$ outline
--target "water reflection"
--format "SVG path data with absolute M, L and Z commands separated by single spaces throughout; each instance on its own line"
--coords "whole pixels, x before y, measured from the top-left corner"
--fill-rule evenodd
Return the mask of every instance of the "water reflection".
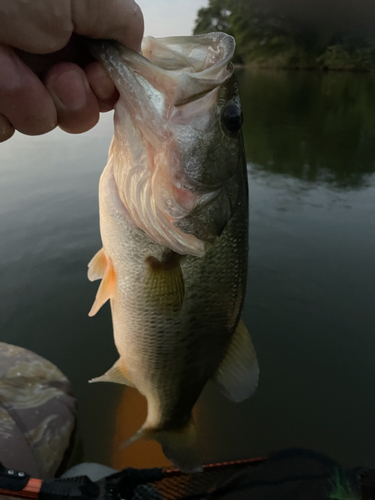
M 286 174 L 310 182 L 324 182 L 341 189 L 358 188 L 368 185 L 369 175 L 375 171 L 375 79 L 367 75 L 347 73 L 322 73 L 310 71 L 255 71 L 243 70 L 238 72 L 245 115 L 244 132 L 248 160 L 258 169 L 280 174 Z
M 243 71 L 239 73 L 245 119 L 244 130 L 249 165 L 250 187 L 250 246 L 248 291 L 243 312 L 260 359 L 261 375 L 259 390 L 251 400 L 237 406 L 221 396 L 217 388 L 209 385 L 196 411 L 206 462 L 261 455 L 286 446 L 311 447 L 345 464 L 375 466 L 375 399 L 371 390 L 375 374 L 374 298 L 375 294 L 375 167 L 375 90 L 373 77 L 366 75 Z M 1 340 L 27 347 L 57 364 L 71 380 L 79 403 L 79 434 L 81 442 L 74 461 L 95 461 L 118 467 L 165 464 L 165 459 L 156 443 L 139 441 L 124 451 L 117 446 L 142 424 L 145 416 L 144 400 L 135 391 L 111 384 L 88 384 L 88 380 L 105 372 L 117 359 L 108 304 L 92 319 L 86 317 L 98 288 L 86 279 L 87 263 L 100 247 L 97 192 L 99 175 L 105 164 L 112 132 L 111 117 L 107 115 L 93 131 L 80 136 L 68 136 L 58 131 L 39 138 L 17 136 L 0 147 L 0 314 Z

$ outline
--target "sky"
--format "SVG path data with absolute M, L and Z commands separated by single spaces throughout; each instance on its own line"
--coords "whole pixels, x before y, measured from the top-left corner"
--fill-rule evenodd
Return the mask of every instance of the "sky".
M 136 0 L 143 12 L 145 23 L 145 35 L 149 35 L 159 37 L 166 36 L 191 35 L 192 33 L 197 12 L 200 8 L 208 6 L 208 0 Z
M 268 0 L 268 3 L 275 6 L 278 11 L 292 14 L 297 19 L 306 24 L 320 25 L 324 32 L 325 26 L 331 29 L 332 25 L 340 27 L 345 26 L 373 30 L 375 23 L 375 0 Z M 197 12 L 200 8 L 208 6 L 208 0 L 136 0 L 143 11 L 145 22 L 145 34 L 155 36 L 191 35 Z

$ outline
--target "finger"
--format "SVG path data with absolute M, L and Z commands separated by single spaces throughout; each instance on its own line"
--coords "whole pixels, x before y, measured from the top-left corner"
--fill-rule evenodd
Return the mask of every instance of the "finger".
M 3 142 L 9 139 L 14 134 L 15 130 L 13 126 L 11 124 L 7 119 L 6 117 L 0 114 L 0 142 Z
M 51 67 L 60 62 L 72 62 L 83 68 L 93 61 L 93 57 L 89 53 L 86 44 L 82 39 L 82 37 L 73 33 L 69 41 L 61 50 L 48 54 L 34 54 L 17 49 L 15 49 L 15 52 L 22 61 L 23 61 L 42 81 Z
M 4 115 L 15 129 L 27 135 L 37 135 L 45 133 L 53 129 L 57 124 L 57 119 L 56 110 L 52 99 L 42 83 L 37 77 L 9 48 L 0 45 L 0 114 Z
M 144 29 L 143 15 L 139 7 L 133 0 L 0 0 L 0 42 L 30 52 L 38 54 L 46 54 L 60 50 L 67 44 L 73 32 L 93 38 L 114 38 L 130 48 L 139 51 Z
M 57 111 L 58 121 L 60 128 L 67 132 L 75 134 L 84 132 L 95 126 L 99 119 L 99 107 L 97 99 L 91 89 L 84 72 L 81 68 L 72 63 L 60 63 L 51 68 L 45 79 L 45 84 L 53 100 Z
M 119 97 L 118 91 L 108 73 L 101 64 L 97 62 L 93 62 L 85 68 L 85 73 L 91 88 L 97 99 L 98 100 L 100 112 L 106 112 L 112 110 Z
M 0 24 L 1 28 L 0 39 L 1 43 L 7 44 L 29 52 L 41 54 L 50 53 L 58 50 L 65 46 L 69 40 L 74 28 L 71 16 L 71 4 L 76 0 L 0 0 Z
M 76 33 L 89 37 L 96 38 L 108 38 L 115 39 L 133 50 L 140 51 L 140 48 L 144 30 L 144 24 L 142 12 L 137 3 L 133 0 L 72 0 L 72 19 Z

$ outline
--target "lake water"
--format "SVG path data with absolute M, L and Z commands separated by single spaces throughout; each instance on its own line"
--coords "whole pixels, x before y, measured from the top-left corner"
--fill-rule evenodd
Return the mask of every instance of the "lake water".
M 285 447 L 307 447 L 324 453 L 346 465 L 375 466 L 375 361 L 375 80 L 368 75 L 338 73 L 243 71 L 238 72 L 242 93 L 250 187 L 250 244 L 248 290 L 243 313 L 258 352 L 261 374 L 259 390 L 250 401 L 236 405 L 222 397 L 215 386 L 208 386 L 196 409 L 205 462 L 257 456 Z M 24 346 L 53 361 L 71 379 L 79 404 L 77 438 L 72 462 L 95 461 L 116 467 L 166 465 L 157 443 L 141 442 L 119 451 L 118 443 L 141 425 L 145 414 L 144 400 L 133 390 L 110 384 L 87 384 L 88 380 L 105 372 L 116 359 L 108 304 L 93 319 L 87 316 L 98 286 L 87 281 L 86 265 L 100 246 L 97 192 L 99 176 L 105 164 L 112 132 L 111 115 L 104 115 L 95 130 L 80 136 L 69 136 L 58 130 L 45 136 L 32 138 L 18 135 L 0 147 L 0 311 L 1 341 Z

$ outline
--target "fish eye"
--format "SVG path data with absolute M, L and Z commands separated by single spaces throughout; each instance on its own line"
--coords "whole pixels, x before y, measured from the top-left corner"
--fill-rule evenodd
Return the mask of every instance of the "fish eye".
M 232 102 L 232 103 L 227 104 L 222 113 L 221 121 L 224 131 L 229 135 L 233 135 L 238 132 L 241 128 L 243 121 L 243 116 L 241 108 L 237 105 Z

